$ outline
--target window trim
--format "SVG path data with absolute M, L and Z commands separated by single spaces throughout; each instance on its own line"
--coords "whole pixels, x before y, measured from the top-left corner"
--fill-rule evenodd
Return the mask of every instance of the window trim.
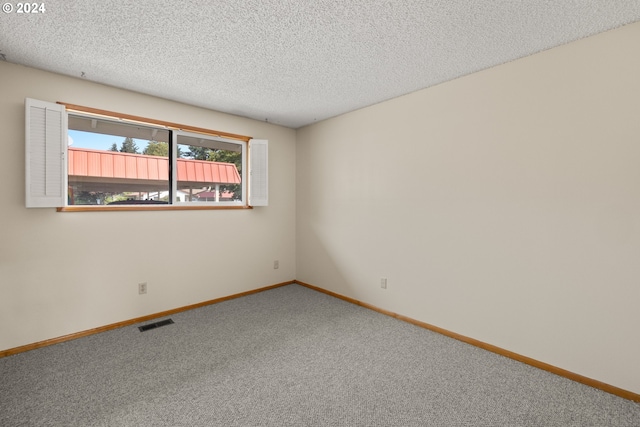
M 209 129 L 197 127 L 160 120 L 153 119 L 132 115 L 120 113 L 62 102 L 58 101 L 57 104 L 63 105 L 68 112 L 74 112 L 91 114 L 105 117 L 106 118 L 127 121 L 146 125 L 161 126 L 173 130 L 179 130 L 189 132 L 193 132 L 213 136 L 238 140 L 248 142 L 253 138 L 248 136 L 230 133 Z
M 200 134 L 212 137 L 238 141 L 239 145 L 242 145 L 244 154 L 243 165 L 246 170 L 243 174 L 244 195 L 242 204 L 225 205 L 200 203 L 196 204 L 174 204 L 176 203 L 157 205 L 119 205 L 115 206 L 103 205 L 66 205 L 66 196 L 61 206 L 49 205 L 38 206 L 29 204 L 29 193 L 27 188 L 27 207 L 55 207 L 57 212 L 121 211 L 150 211 L 173 210 L 227 210 L 252 209 L 250 192 L 251 188 L 250 157 L 251 141 L 261 141 L 248 136 L 231 133 L 165 121 L 78 105 L 59 101 L 55 103 L 50 103 L 27 98 L 26 105 L 28 110 L 31 101 L 52 105 L 60 105 L 64 111 L 65 126 L 67 115 L 75 113 L 88 116 L 92 115 L 106 119 L 114 120 L 156 127 L 163 127 L 169 130 Z M 65 149 L 63 156 L 65 166 L 67 162 L 66 135 L 63 139 Z M 68 177 L 66 172 L 62 178 L 62 184 L 66 191 Z M 30 144 L 27 131 L 27 150 L 29 150 Z M 255 206 L 267 206 L 259 203 Z M 29 176 L 27 176 L 27 185 L 29 182 Z M 27 127 L 29 121 L 27 116 Z
M 131 204 L 133 205 L 121 205 L 117 206 L 101 205 L 70 205 L 56 208 L 56 212 L 79 212 L 102 211 L 153 211 L 176 210 L 234 210 L 253 209 L 253 206 L 244 204 L 245 205 L 208 205 L 200 204 L 191 206 L 187 206 L 183 204 L 177 205 L 163 204 L 144 206 Z

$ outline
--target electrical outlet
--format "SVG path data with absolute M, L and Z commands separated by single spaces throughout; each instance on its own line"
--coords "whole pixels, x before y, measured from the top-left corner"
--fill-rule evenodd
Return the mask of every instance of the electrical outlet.
M 274 269 L 278 269 L 279 267 L 279 261 L 277 260 L 275 260 L 273 266 Z
M 147 282 L 143 282 L 138 284 L 138 290 L 140 295 L 148 293 L 147 292 Z
M 381 278 L 380 281 L 380 287 L 383 289 L 387 289 L 387 278 Z

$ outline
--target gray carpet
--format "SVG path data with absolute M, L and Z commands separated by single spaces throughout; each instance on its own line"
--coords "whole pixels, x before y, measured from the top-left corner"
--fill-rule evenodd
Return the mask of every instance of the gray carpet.
M 0 426 L 27 426 L 415 426 L 640 426 L 640 405 L 468 345 L 297 285 L 291 285 L 171 316 L 175 324 L 139 333 L 136 325 L 0 359 Z

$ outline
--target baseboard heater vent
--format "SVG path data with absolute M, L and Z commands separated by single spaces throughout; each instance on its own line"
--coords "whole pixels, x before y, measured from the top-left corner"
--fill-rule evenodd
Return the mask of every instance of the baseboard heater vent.
M 157 322 L 148 324 L 147 325 L 139 326 L 138 329 L 142 332 L 152 329 L 153 329 L 174 323 L 172 319 L 168 319 Z

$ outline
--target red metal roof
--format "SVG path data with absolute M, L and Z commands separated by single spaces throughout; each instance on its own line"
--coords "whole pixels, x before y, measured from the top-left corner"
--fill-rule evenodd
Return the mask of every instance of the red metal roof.
M 69 158 L 68 172 L 69 176 L 79 176 L 103 178 L 119 178 L 141 180 L 168 180 L 169 168 L 168 159 L 164 157 L 78 148 L 68 147 Z M 205 183 L 239 184 L 241 179 L 235 164 L 185 159 L 177 159 L 177 178 L 178 182 Z

